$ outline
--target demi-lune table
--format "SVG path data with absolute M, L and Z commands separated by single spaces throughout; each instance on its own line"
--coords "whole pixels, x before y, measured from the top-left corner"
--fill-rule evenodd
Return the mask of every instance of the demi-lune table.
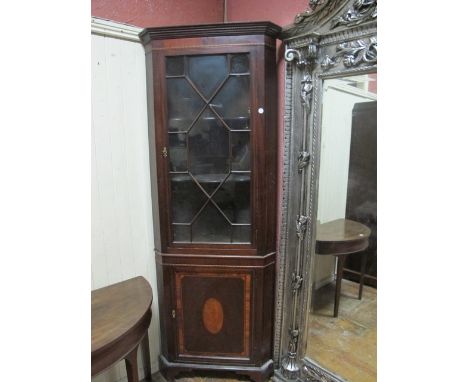
M 145 379 L 151 380 L 151 372 L 148 333 L 148 328 L 150 324 L 152 315 L 151 309 L 152 299 L 152 290 L 150 284 L 142 277 L 137 277 L 92 291 L 91 296 L 91 311 L 92 323 L 91 346 L 91 372 L 92 376 L 99 374 L 120 360 L 125 359 L 128 382 L 139 382 L 138 375 L 137 352 L 139 344 L 141 345 Z
M 332 221 L 318 225 L 316 233 L 316 254 L 321 255 L 333 255 L 337 257 L 337 271 L 334 310 L 334 317 L 338 316 L 339 305 L 344 264 L 347 255 L 353 253 L 361 252 L 368 248 L 369 242 L 368 240 L 372 230 L 363 224 L 349 219 L 337 219 Z M 359 299 L 362 299 L 362 293 L 365 270 L 366 256 L 361 259 L 361 270 L 359 292 Z

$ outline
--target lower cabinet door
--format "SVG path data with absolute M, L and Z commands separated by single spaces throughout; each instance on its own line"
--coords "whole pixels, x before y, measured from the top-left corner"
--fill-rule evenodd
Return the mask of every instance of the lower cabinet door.
M 208 271 L 204 272 L 188 270 L 187 271 L 175 270 L 176 315 L 177 358 L 194 360 L 206 358 L 248 360 L 251 355 L 251 327 L 252 277 L 251 273 L 247 271 Z

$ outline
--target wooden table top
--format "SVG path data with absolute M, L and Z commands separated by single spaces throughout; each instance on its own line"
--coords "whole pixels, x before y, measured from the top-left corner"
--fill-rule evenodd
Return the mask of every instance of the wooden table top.
M 371 235 L 371 230 L 363 224 L 352 220 L 346 219 L 338 219 L 322 224 L 318 225 L 317 228 L 316 240 L 321 241 L 347 241 L 359 239 L 363 238 L 363 237 L 367 238 Z
M 367 248 L 368 244 L 368 239 L 371 233 L 371 229 L 361 223 L 347 219 L 337 219 L 317 226 L 316 237 L 316 254 L 335 254 L 333 255 L 347 254 L 361 251 Z
M 152 290 L 150 285 L 143 277 L 139 276 L 125 281 L 92 291 L 91 296 L 91 313 L 92 323 L 91 350 L 92 354 L 96 352 L 100 351 L 118 341 L 139 324 L 142 319 L 151 307 L 152 301 Z

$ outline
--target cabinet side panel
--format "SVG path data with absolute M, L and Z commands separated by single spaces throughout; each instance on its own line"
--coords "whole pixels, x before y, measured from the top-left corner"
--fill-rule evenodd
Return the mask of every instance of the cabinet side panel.
M 145 56 L 146 64 L 147 92 L 148 127 L 149 153 L 150 166 L 151 186 L 152 207 L 153 215 L 154 245 L 157 251 L 161 251 L 160 221 L 159 214 L 159 203 L 157 181 L 157 163 L 156 148 L 155 144 L 156 140 L 155 133 L 155 111 L 154 106 L 155 102 L 153 70 L 153 60 L 151 52 L 147 51 Z
M 265 134 L 266 148 L 266 186 L 268 195 L 267 199 L 266 218 L 266 232 L 267 252 L 276 252 L 277 207 L 277 179 L 278 137 L 277 114 L 278 103 L 277 94 L 276 56 L 276 50 L 269 48 L 265 50 L 265 60 L 266 72 L 265 85 L 267 97 L 267 109 Z
M 166 322 L 164 308 L 166 299 L 164 295 L 164 276 L 162 270 L 160 255 L 161 247 L 160 229 L 159 206 L 157 179 L 157 164 L 155 144 L 155 123 L 154 102 L 155 102 L 153 78 L 153 63 L 151 51 L 146 50 L 145 54 L 147 87 L 146 85 L 147 96 L 148 128 L 149 159 L 152 207 L 154 244 L 156 269 L 157 292 L 158 298 L 160 325 L 161 334 L 166 332 Z M 164 355 L 168 353 L 167 344 L 167 337 L 163 334 L 161 337 L 161 351 Z

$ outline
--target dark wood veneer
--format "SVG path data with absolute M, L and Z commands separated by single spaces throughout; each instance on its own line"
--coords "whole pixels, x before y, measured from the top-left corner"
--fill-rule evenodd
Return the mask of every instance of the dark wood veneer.
M 99 374 L 121 359 L 125 359 L 126 364 L 128 381 L 134 382 L 138 381 L 137 351 L 140 344 L 145 368 L 145 379 L 151 379 L 151 372 L 148 336 L 148 328 L 150 324 L 152 315 L 151 309 L 152 299 L 152 290 L 148 282 L 141 276 L 92 291 L 91 296 L 92 327 L 91 346 L 91 370 L 92 376 Z
M 220 271 L 196 272 L 185 270 L 187 271 L 176 271 L 176 293 L 178 334 L 177 338 L 178 350 L 178 356 L 203 355 L 207 357 L 214 356 L 235 356 L 248 358 L 250 351 L 250 304 L 252 284 L 250 272 L 245 272 Z M 223 322 L 219 330 L 215 333 L 206 330 L 199 318 L 204 316 L 202 310 L 208 300 L 213 300 L 217 302 L 223 312 Z M 183 316 L 188 311 L 189 315 Z
M 147 69 L 150 150 L 153 200 L 157 202 L 153 206 L 156 227 L 155 238 L 160 237 L 160 246 L 156 245 L 156 257 L 162 345 L 161 370 L 168 379 L 173 379 L 180 371 L 197 370 L 229 370 L 248 375 L 256 381 L 263 381 L 273 373 L 272 348 L 276 244 L 277 135 L 276 118 L 277 114 L 276 83 L 276 39 L 281 28 L 269 22 L 251 22 L 174 27 L 148 28 L 139 35 L 145 46 Z M 164 147 L 169 147 L 166 123 L 168 119 L 165 60 L 167 56 L 225 54 L 248 53 L 250 72 L 250 158 L 251 184 L 250 188 L 251 242 L 244 244 L 181 243 L 172 241 L 171 214 L 171 195 L 168 160 L 162 156 Z M 264 113 L 256 112 L 263 107 Z

